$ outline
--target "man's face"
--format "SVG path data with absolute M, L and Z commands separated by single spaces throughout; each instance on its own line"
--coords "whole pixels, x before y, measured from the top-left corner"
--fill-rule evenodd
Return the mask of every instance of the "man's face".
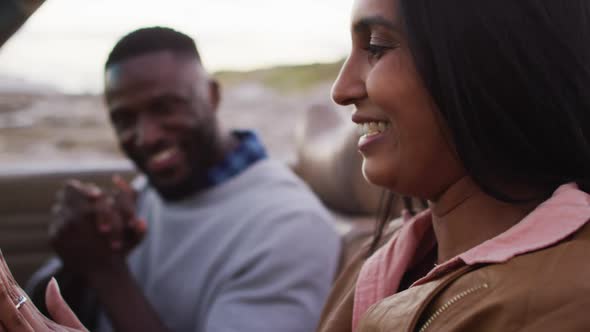
M 218 130 L 215 113 L 218 101 L 217 85 L 209 77 L 197 59 L 173 53 L 169 51 L 162 51 L 135 57 L 109 66 L 105 74 L 105 94 L 111 120 L 122 149 L 140 170 L 144 172 L 157 190 L 167 199 L 179 199 L 190 193 L 202 178 L 206 169 L 211 166 L 217 156 Z

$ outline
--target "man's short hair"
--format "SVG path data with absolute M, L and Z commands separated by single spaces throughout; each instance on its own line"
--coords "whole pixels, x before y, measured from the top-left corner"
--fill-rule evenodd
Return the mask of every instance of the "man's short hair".
M 193 39 L 185 34 L 170 28 L 164 27 L 149 27 L 136 30 L 126 35 L 119 40 L 110 53 L 105 65 L 105 69 L 115 63 L 119 63 L 130 58 L 156 52 L 168 50 L 177 53 L 195 57 L 200 62 L 200 57 L 195 43 Z

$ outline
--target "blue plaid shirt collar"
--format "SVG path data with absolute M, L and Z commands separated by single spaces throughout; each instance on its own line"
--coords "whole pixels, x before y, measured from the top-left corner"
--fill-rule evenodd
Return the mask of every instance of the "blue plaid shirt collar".
M 258 161 L 267 158 L 267 154 L 263 145 L 254 132 L 246 130 L 233 130 L 232 135 L 239 140 L 238 146 L 232 151 L 219 163 L 211 168 L 207 173 L 206 179 L 207 187 L 212 187 L 220 184 L 240 173 Z

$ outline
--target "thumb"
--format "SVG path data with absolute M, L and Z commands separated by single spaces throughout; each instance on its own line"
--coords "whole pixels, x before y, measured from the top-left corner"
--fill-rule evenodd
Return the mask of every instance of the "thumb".
M 127 247 L 125 250 L 128 252 L 142 242 L 147 232 L 147 223 L 142 218 L 136 218 L 128 225 L 129 229 L 127 233 Z
M 410 220 L 412 216 L 411 216 L 410 212 L 406 209 L 402 209 L 401 211 L 401 215 L 402 219 L 404 222 Z
M 112 177 L 112 181 L 116 188 L 127 195 L 132 202 L 134 204 L 137 198 L 137 193 L 135 189 L 122 177 L 117 174 Z
M 52 319 L 57 323 L 64 326 L 76 329 L 86 330 L 85 328 L 63 298 L 60 291 L 58 284 L 55 278 L 52 278 L 47 287 L 45 297 L 47 309 Z

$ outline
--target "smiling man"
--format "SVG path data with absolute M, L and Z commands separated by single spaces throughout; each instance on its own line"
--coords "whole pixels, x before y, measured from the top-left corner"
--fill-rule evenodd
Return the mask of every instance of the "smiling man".
M 216 178 L 210 175 L 212 168 L 221 162 L 244 141 L 248 157 L 254 162 L 265 157 L 264 149 L 252 133 L 221 131 L 216 116 L 220 96 L 217 82 L 210 77 L 201 64 L 199 55 L 191 38 L 161 29 L 153 29 L 140 32 L 125 39 L 112 51 L 106 64 L 105 81 L 105 95 L 111 120 L 122 149 L 151 182 L 165 200 L 179 200 L 201 188 L 215 184 Z M 170 32 L 169 40 L 161 38 Z M 156 38 L 157 33 L 163 35 Z
M 74 306 L 74 310 L 100 331 L 274 331 L 313 331 L 338 264 L 340 240 L 330 224 L 330 215 L 302 182 L 286 166 L 267 157 L 263 145 L 251 131 L 224 131 L 218 122 L 216 113 L 220 98 L 219 86 L 203 67 L 193 40 L 182 33 L 166 28 L 155 27 L 137 30 L 122 38 L 111 52 L 105 67 L 105 97 L 112 123 L 122 149 L 143 174 L 135 183 L 135 206 L 121 208 L 121 195 L 110 196 L 104 191 L 82 184 L 70 184 L 59 197 L 52 243 L 61 260 L 61 276 L 69 274 L 78 290 L 87 289 L 96 294 L 98 309 L 92 309 L 86 296 L 84 308 Z M 135 244 L 125 233 L 117 238 L 123 242 L 115 246 L 105 234 L 104 224 L 111 234 L 118 231 L 115 220 L 136 220 L 135 215 L 147 222 L 147 235 L 127 258 L 125 252 Z M 81 292 L 61 289 L 65 296 Z

